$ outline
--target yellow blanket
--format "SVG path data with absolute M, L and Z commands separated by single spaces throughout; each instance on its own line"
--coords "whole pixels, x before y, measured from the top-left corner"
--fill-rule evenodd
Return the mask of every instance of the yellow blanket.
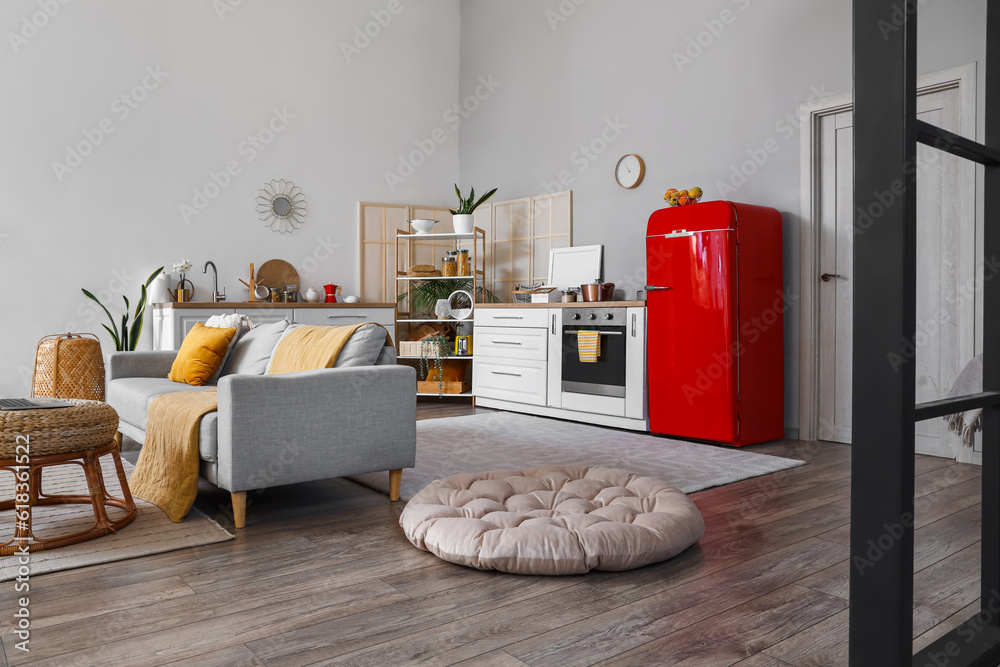
M 294 329 L 284 336 L 275 351 L 268 374 L 278 374 L 333 367 L 342 348 L 354 333 L 364 323 L 350 326 L 304 326 Z M 391 344 L 386 331 L 387 344 Z
M 204 415 L 217 409 L 217 390 L 213 388 L 202 391 L 169 393 L 157 397 L 150 403 L 145 440 L 129 484 L 132 495 L 152 503 L 163 510 L 173 522 L 180 522 L 189 512 L 197 495 L 199 468 L 198 437 L 200 420 Z
M 204 415 L 217 409 L 217 389 L 196 392 L 177 392 L 158 396 L 150 404 L 144 445 L 129 483 L 131 494 L 162 508 L 173 522 L 180 522 L 189 512 L 197 495 L 200 460 L 198 442 L 200 420 Z M 362 324 L 340 327 L 318 326 L 304 326 L 293 330 L 283 338 L 274 353 L 274 358 L 269 375 L 333 367 L 345 343 Z M 392 344 L 387 332 L 387 344 Z

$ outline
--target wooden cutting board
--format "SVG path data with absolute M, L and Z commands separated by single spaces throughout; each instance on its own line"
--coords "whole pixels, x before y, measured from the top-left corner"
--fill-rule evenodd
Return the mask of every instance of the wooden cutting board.
M 285 286 L 291 284 L 297 285 L 300 289 L 299 275 L 292 265 L 284 260 L 273 259 L 265 262 L 258 268 L 256 277 L 258 285 L 264 285 L 269 288 L 277 288 L 284 291 Z

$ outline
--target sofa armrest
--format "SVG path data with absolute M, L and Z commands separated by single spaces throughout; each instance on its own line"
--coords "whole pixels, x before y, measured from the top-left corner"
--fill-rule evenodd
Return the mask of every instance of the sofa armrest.
M 416 432 L 416 370 L 407 366 L 371 366 L 319 370 L 265 376 L 231 375 L 221 377 L 218 388 L 218 486 L 234 492 L 363 473 L 411 467 L 415 464 Z
M 121 378 L 136 377 L 167 377 L 177 353 L 176 349 L 164 351 L 149 351 L 115 352 L 110 354 L 107 369 L 107 380 L 110 381 Z

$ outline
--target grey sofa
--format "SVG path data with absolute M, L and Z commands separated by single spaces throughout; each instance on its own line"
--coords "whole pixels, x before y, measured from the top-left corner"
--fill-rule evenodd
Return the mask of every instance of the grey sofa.
M 394 349 L 386 346 L 373 365 L 342 367 L 278 375 L 228 374 L 218 378 L 218 410 L 202 418 L 199 434 L 200 475 L 232 494 L 234 520 L 238 529 L 245 525 L 246 492 L 255 489 L 386 470 L 390 473 L 390 499 L 398 499 L 402 470 L 415 464 L 416 432 L 415 369 L 395 364 Z M 195 387 L 166 379 L 177 351 L 111 353 L 107 374 L 107 402 L 118 411 L 121 433 L 143 443 L 148 405 L 156 396 L 173 391 L 203 391 L 211 387 Z

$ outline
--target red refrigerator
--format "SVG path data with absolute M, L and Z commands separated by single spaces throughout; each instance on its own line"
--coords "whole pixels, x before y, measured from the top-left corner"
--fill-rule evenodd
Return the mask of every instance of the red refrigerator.
M 647 338 L 649 421 L 653 433 L 741 446 L 784 437 L 783 315 L 788 303 L 782 287 L 782 222 L 779 212 L 771 208 L 721 201 L 714 201 L 654 211 L 647 226 Z

